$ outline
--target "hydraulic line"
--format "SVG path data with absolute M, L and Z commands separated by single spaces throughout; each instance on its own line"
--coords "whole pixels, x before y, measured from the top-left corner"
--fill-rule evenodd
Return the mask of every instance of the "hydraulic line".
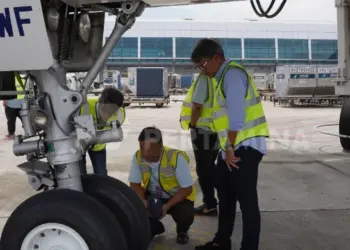
M 315 127 L 315 130 L 320 133 L 327 135 L 343 138 L 348 139 L 350 139 L 350 136 L 334 133 L 326 132 L 319 129 L 325 127 L 339 126 L 339 124 L 321 124 L 323 125 L 319 125 Z
M 260 17 L 265 17 L 270 19 L 275 17 L 281 12 L 285 5 L 287 1 L 288 0 L 282 0 L 282 2 L 278 8 L 274 13 L 270 15 L 269 13 L 270 13 L 275 4 L 276 0 L 271 0 L 271 2 L 269 6 L 266 11 L 263 8 L 261 4 L 260 0 L 250 0 L 251 5 L 255 13 Z M 256 7 L 257 4 L 258 10 Z
M 61 27 L 62 29 L 60 38 L 60 42 L 59 53 L 60 61 L 64 61 L 68 59 L 69 57 L 70 36 L 71 30 L 71 21 L 69 15 L 69 7 L 67 4 L 65 7 L 65 12 L 64 17 L 61 22 L 62 22 L 62 26 Z

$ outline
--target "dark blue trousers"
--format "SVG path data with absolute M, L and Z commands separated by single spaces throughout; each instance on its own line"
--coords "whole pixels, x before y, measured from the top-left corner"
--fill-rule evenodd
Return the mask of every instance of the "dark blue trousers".
M 104 148 L 104 149 L 100 151 L 96 151 L 88 150 L 88 152 L 90 159 L 92 163 L 94 174 L 103 175 L 103 176 L 107 176 L 107 169 L 106 148 Z M 80 168 L 81 174 L 87 174 L 86 159 L 86 155 L 83 155 L 83 157 L 79 164 Z

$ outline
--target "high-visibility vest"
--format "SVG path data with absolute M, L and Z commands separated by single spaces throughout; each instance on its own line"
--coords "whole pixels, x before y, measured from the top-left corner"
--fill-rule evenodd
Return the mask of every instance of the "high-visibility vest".
M 227 69 L 231 67 L 236 68 L 243 70 L 246 74 L 248 79 L 247 90 L 245 100 L 245 124 L 243 129 L 238 132 L 234 146 L 250 138 L 257 137 L 269 137 L 269 132 L 267 123 L 263 108 L 260 97 L 252 77 L 250 75 L 244 68 L 235 62 L 231 61 L 225 68 L 221 76 L 216 92 L 214 99 L 213 110 L 213 120 L 214 126 L 219 138 L 220 144 L 220 148 L 225 151 L 227 144 L 227 139 L 229 127 L 229 120 L 227 112 L 226 101 L 222 86 L 224 77 Z M 235 84 L 234 82 L 229 84 Z
M 186 160 L 189 164 L 189 158 L 185 152 L 167 147 L 164 147 L 159 166 L 159 183 L 164 192 L 170 195 L 170 196 L 174 196 L 181 188 L 177 180 L 176 176 L 177 158 L 180 153 Z M 141 173 L 141 181 L 142 179 L 141 185 L 144 190 L 147 191 L 148 185 L 150 181 L 151 175 L 151 168 L 149 163 L 145 161 L 141 155 L 140 149 L 135 153 L 136 157 Z M 195 201 L 196 195 L 196 191 L 193 185 L 191 194 L 186 197 L 186 199 L 191 201 Z
M 24 86 L 22 79 L 19 74 L 15 73 L 15 82 L 16 90 L 17 92 L 21 92 L 25 91 Z M 25 95 L 23 94 L 18 94 L 17 97 L 17 99 L 24 99 Z
M 208 97 L 201 110 L 201 114 L 196 124 L 197 127 L 208 128 L 214 132 L 215 130 L 213 124 L 212 116 L 214 95 L 217 84 L 215 78 L 211 78 L 207 77 L 208 83 Z M 192 104 L 192 99 L 195 88 L 199 78 L 199 76 L 192 84 L 188 91 L 188 92 L 183 102 L 180 114 L 180 124 L 183 130 L 189 130 L 189 125 L 191 120 L 192 108 L 193 102 Z
M 97 97 L 88 97 L 87 102 L 86 104 L 81 107 L 80 112 L 81 115 L 92 115 L 93 118 L 98 130 L 106 130 L 110 128 L 109 126 L 105 126 L 101 127 L 98 126 L 99 117 L 99 113 L 97 109 L 98 107 L 99 98 Z M 107 121 L 106 124 L 108 124 L 112 122 L 118 120 L 121 125 L 124 123 L 126 116 L 125 109 L 121 107 L 118 111 L 117 114 L 112 115 Z M 91 149 L 91 150 L 96 151 L 100 151 L 104 149 L 106 145 L 107 144 L 95 144 Z M 88 112 L 85 111 L 88 110 Z

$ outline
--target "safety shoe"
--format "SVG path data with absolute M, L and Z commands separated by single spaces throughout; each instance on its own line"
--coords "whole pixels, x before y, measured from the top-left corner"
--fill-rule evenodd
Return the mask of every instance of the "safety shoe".
M 163 234 L 165 232 L 165 228 L 163 223 L 162 222 L 157 220 L 151 219 L 150 223 L 151 229 L 151 238 L 153 239 L 155 236 Z
M 208 207 L 204 204 L 194 209 L 194 213 L 197 215 L 213 216 L 217 216 L 218 213 L 217 208 L 216 206 L 211 208 L 206 208 Z
M 182 233 L 178 233 L 177 236 L 177 243 L 183 245 L 183 244 L 187 244 L 189 240 L 189 237 L 187 232 L 180 232 Z
M 195 249 L 196 250 L 231 250 L 231 246 L 222 246 L 217 244 L 213 241 L 212 241 L 210 242 L 209 242 L 203 245 L 196 246 Z
M 13 134 L 9 134 L 5 136 L 5 138 L 10 140 L 14 139 L 15 135 Z

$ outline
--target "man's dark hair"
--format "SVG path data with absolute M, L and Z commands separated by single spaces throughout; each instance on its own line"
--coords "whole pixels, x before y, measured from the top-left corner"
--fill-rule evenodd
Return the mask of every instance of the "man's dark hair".
M 114 87 L 105 87 L 101 93 L 100 98 L 100 102 L 104 104 L 115 104 L 119 107 L 121 107 L 123 105 L 124 97 L 122 93 L 117 89 Z
M 154 127 L 145 127 L 141 132 L 138 138 L 138 141 L 141 142 L 151 139 L 157 140 L 155 141 L 159 144 L 161 144 L 163 142 L 162 139 L 162 134 L 160 130 L 158 128 Z
M 195 46 L 192 52 L 191 57 L 192 62 L 197 63 L 198 63 L 204 58 L 210 58 L 214 56 L 214 55 L 218 55 L 224 57 L 224 52 L 219 42 L 212 39 L 207 38 L 203 38 L 198 41 Z

